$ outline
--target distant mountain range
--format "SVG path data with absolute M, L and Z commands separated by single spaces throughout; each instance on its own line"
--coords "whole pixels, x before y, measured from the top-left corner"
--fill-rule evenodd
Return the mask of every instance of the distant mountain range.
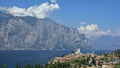
M 116 36 L 107 35 L 103 35 L 103 36 L 97 38 L 91 41 L 93 44 L 95 49 L 111 49 L 109 50 L 113 49 L 111 50 L 119 49 L 120 47 L 120 37 Z
M 86 38 L 84 34 L 80 34 L 75 28 L 70 28 L 56 23 L 48 18 L 40 19 L 33 17 L 25 16 L 27 17 L 15 17 L 9 14 L 6 14 L 2 12 L 0 12 L 0 50 L 42 50 L 40 49 L 44 50 L 48 49 L 49 50 L 66 49 L 74 49 L 81 48 L 83 50 L 90 50 L 92 49 L 92 45 L 90 41 Z

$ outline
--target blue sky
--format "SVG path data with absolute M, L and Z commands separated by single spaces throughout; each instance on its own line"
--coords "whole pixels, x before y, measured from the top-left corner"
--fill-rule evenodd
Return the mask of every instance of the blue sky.
M 101 27 L 108 28 L 116 27 L 116 26 L 120 25 L 120 0 L 98 0 L 100 1 L 96 0 L 58 0 L 58 2 L 60 6 L 60 10 L 56 12 L 57 13 L 52 15 L 54 15 L 53 18 L 59 17 L 64 23 L 66 22 L 65 26 L 66 25 L 76 27 L 78 27 L 80 22 L 84 21 L 88 23 L 94 23 L 100 25 Z
M 81 25 L 80 22 L 87 22 L 87 24 L 97 24 L 97 27 L 98 25 L 100 29 L 98 30 L 103 30 L 103 31 L 108 29 L 114 32 L 120 27 L 120 0 L 57 0 L 57 2 L 55 2 L 59 5 L 59 9 L 52 12 L 49 16 L 49 18 L 50 18 L 58 23 L 59 23 L 66 26 L 71 27 L 77 28 Z M 30 6 L 39 5 L 43 3 L 47 2 L 51 4 L 51 1 L 49 0 L 0 0 L 0 6 L 3 7 L 11 7 L 16 6 L 22 8 L 29 8 Z

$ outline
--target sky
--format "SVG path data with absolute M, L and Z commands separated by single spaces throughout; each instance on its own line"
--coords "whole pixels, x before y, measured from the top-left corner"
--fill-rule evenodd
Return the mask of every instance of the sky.
M 1 10 L 14 15 L 15 16 L 31 16 L 35 17 L 40 18 L 48 17 L 57 23 L 58 23 L 62 25 L 66 25 L 64 26 L 70 27 L 77 28 L 80 33 L 90 34 L 89 35 L 88 37 L 96 36 L 105 35 L 120 36 L 120 0 L 0 0 L 0 10 Z

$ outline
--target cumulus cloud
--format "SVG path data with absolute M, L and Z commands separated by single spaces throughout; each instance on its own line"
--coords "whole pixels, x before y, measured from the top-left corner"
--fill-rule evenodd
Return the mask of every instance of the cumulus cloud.
M 78 28 L 79 32 L 87 34 L 91 32 L 95 31 L 99 29 L 98 26 L 99 25 L 93 24 L 89 24 L 91 25 L 81 26 Z
M 59 9 L 59 5 L 57 3 L 51 4 L 50 4 L 46 2 L 47 3 L 43 3 L 40 5 L 36 6 L 32 6 L 28 8 L 20 8 L 16 6 L 10 7 L 9 8 L 5 7 L 0 7 L 1 12 L 2 11 L 6 11 L 5 12 L 13 15 L 14 16 L 30 16 L 40 18 L 44 18 L 49 16 L 49 14 L 55 10 L 58 10 Z M 54 0 L 53 2 L 55 2 Z
M 103 35 L 109 35 L 111 32 L 111 30 L 107 29 L 109 30 L 103 30 L 99 28 L 97 24 L 88 24 L 90 25 L 80 26 L 78 29 L 79 33 L 83 34 L 87 34 L 85 35 L 89 38 L 94 38 L 99 37 Z

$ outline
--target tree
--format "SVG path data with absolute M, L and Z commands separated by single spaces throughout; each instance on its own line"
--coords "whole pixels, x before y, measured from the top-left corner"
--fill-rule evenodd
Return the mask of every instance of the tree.
M 18 63 L 16 63 L 16 68 L 20 68 L 20 64 Z
M 45 68 L 43 66 L 39 64 L 35 64 L 35 68 Z
M 24 67 L 27 68 L 31 68 L 30 64 L 28 64 Z
M 6 68 L 6 64 L 4 64 L 3 63 L 2 68 Z

